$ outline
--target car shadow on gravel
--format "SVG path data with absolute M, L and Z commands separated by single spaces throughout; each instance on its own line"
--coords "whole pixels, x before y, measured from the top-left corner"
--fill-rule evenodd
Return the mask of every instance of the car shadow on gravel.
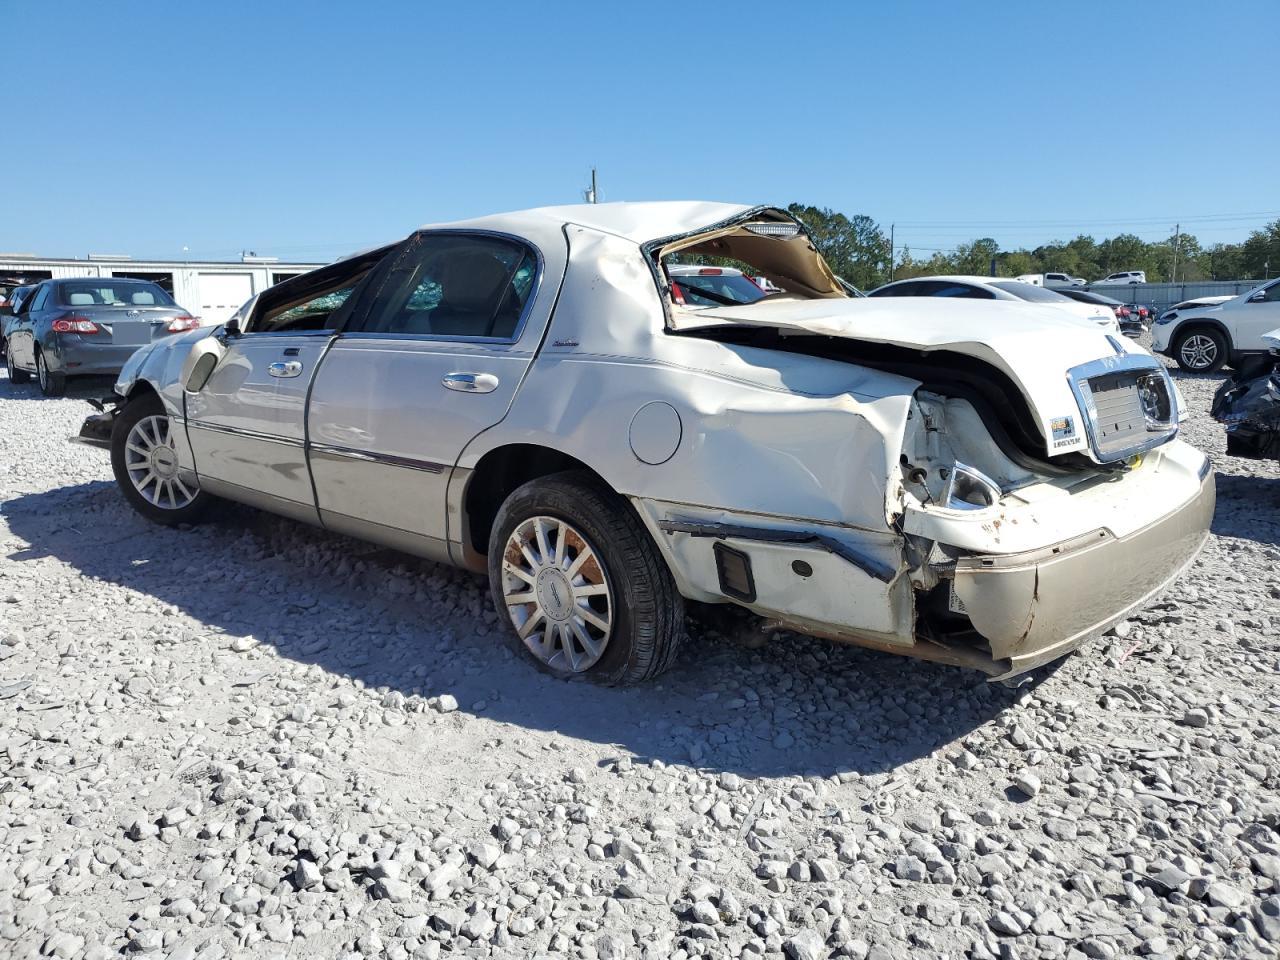
M 1280 481 L 1280 477 L 1232 474 L 1219 471 L 1215 474 L 1217 505 L 1211 527 L 1213 533 L 1222 537 L 1251 540 L 1271 546 L 1280 545 Z
M 3 385 L 5 399 L 33 400 L 42 402 L 59 399 L 100 399 L 113 396 L 115 376 L 93 376 L 73 377 L 66 382 L 64 398 L 53 398 L 44 396 L 34 378 L 25 384 L 16 384 L 9 382 L 6 375 L 0 374 L 0 381 Z
M 885 773 L 955 742 L 998 715 L 1023 692 L 988 683 L 977 673 L 802 637 L 782 636 L 754 650 L 697 625 L 671 673 L 644 687 L 612 689 L 551 679 L 511 652 L 491 608 L 486 582 L 473 574 L 399 554 L 237 505 L 220 506 L 213 521 L 187 530 L 151 526 L 130 510 L 111 483 L 100 481 L 18 496 L 0 506 L 13 535 L 30 545 L 9 553 L 16 564 L 51 556 L 89 577 L 136 591 L 198 621 L 195 626 L 151 611 L 141 617 L 117 595 L 99 632 L 132 629 L 207 644 L 199 656 L 231 694 L 236 677 L 271 669 L 272 660 L 232 651 L 232 639 L 248 635 L 274 646 L 281 656 L 410 700 L 452 693 L 461 711 L 530 731 L 550 732 L 602 745 L 600 763 L 624 754 L 751 776 Z

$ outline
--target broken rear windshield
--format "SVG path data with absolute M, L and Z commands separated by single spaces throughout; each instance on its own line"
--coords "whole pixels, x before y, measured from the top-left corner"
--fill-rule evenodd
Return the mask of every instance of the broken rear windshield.
M 678 275 L 671 278 L 674 285 L 678 286 L 686 304 L 690 306 L 720 306 L 741 303 L 751 303 L 763 298 L 766 294 L 758 285 L 743 275 L 733 274 L 699 275 Z

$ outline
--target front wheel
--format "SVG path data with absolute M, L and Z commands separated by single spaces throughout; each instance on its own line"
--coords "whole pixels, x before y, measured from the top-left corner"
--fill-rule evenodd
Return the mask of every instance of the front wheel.
M 152 393 L 127 404 L 116 419 L 112 429 L 111 452 L 112 469 L 119 487 L 131 506 L 147 519 L 165 525 L 195 522 L 207 510 L 211 496 L 202 491 L 194 477 L 181 475 L 171 422 L 159 397 Z
M 513 630 L 512 645 L 546 672 L 561 678 L 581 678 L 608 685 L 628 685 L 651 680 L 672 664 L 684 634 L 684 606 L 667 567 L 643 525 L 627 503 L 589 474 L 568 472 L 534 480 L 516 489 L 503 504 L 494 523 L 488 550 L 488 569 L 494 604 Z
M 49 370 L 46 360 L 42 351 L 37 351 L 35 355 L 37 379 L 41 392 L 45 397 L 54 398 L 64 396 L 66 387 L 66 379 L 65 374 Z
M 30 373 L 15 366 L 12 349 L 6 344 L 5 362 L 8 378 L 10 383 L 16 385 L 28 383 L 30 379 Z
M 1174 348 L 1174 355 L 1179 367 L 1185 371 L 1200 373 L 1214 372 L 1221 368 L 1227 360 L 1228 346 L 1224 336 L 1213 328 L 1196 328 L 1180 334 Z

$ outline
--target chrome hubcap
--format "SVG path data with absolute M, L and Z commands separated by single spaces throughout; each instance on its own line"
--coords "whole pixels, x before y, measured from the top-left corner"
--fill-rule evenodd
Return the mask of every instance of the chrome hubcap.
M 131 482 L 138 493 L 152 505 L 165 509 L 179 509 L 191 503 L 198 492 L 198 487 L 192 481 L 184 481 L 179 474 L 177 455 L 168 418 L 163 416 L 149 416 L 138 421 L 131 429 L 126 439 L 125 452 L 125 467 Z
M 525 646 L 540 660 L 557 671 L 581 673 L 597 663 L 608 645 L 612 623 L 612 598 L 609 582 L 594 550 L 578 530 L 561 519 L 537 515 L 519 524 L 509 537 L 503 555 L 502 592 L 511 620 Z
M 1205 369 L 1215 361 L 1218 350 L 1215 341 L 1206 335 L 1194 334 L 1185 340 L 1180 350 L 1181 359 L 1190 367 L 1194 369 Z

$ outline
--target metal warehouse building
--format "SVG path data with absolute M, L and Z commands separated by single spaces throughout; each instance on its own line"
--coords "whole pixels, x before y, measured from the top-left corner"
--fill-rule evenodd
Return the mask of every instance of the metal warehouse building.
M 150 280 L 171 293 L 178 304 L 209 324 L 221 323 L 253 295 L 281 281 L 318 267 L 319 263 L 281 262 L 276 258 L 245 255 L 237 262 L 215 262 L 136 260 L 126 256 L 91 255 L 85 259 L 64 259 L 0 253 L 0 286 L 55 278 L 78 277 L 117 277 Z

